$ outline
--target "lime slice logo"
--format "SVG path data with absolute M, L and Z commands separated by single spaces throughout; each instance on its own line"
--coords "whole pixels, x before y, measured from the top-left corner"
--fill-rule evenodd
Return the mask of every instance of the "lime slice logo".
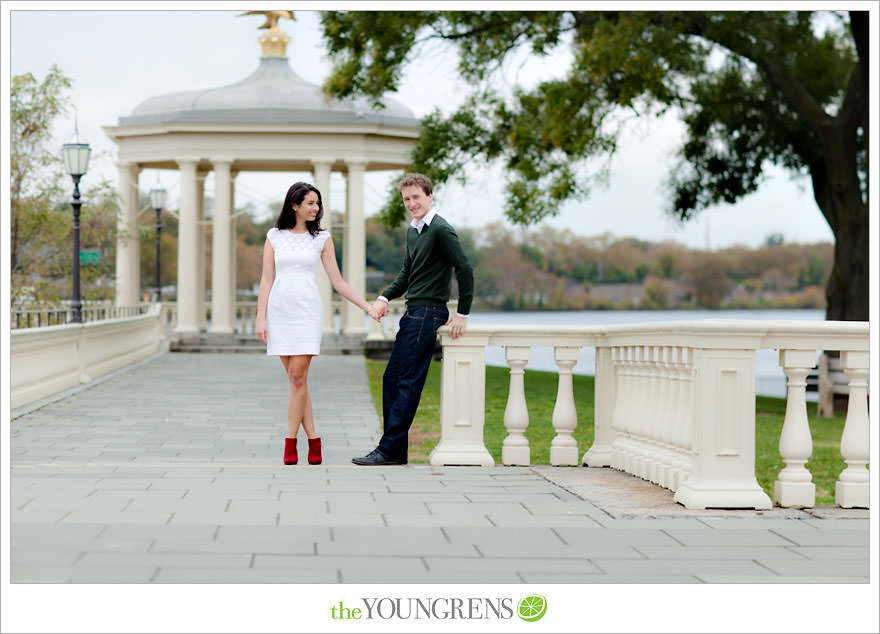
M 518 605 L 518 615 L 523 621 L 530 622 L 534 622 L 539 620 L 545 615 L 547 608 L 547 602 L 544 596 L 538 595 L 530 595 L 523 598 Z

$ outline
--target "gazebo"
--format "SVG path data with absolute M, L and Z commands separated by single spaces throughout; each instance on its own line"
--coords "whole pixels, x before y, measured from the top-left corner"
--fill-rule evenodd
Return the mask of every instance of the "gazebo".
M 286 50 L 290 38 L 277 25 L 277 12 L 262 27 L 269 30 L 257 39 L 263 49 L 258 68 L 247 78 L 226 86 L 161 95 L 147 99 L 126 116 L 120 116 L 117 125 L 104 127 L 105 132 L 118 146 L 119 189 L 121 200 L 116 262 L 117 305 L 137 304 L 140 295 L 139 252 L 136 218 L 139 211 L 139 174 L 145 168 L 180 170 L 179 234 L 176 335 L 182 339 L 202 333 L 206 328 L 205 293 L 206 223 L 212 223 L 211 321 L 207 333 L 234 333 L 235 316 L 235 278 L 234 183 L 241 171 L 277 171 L 310 172 L 324 200 L 324 226 L 329 228 L 330 173 L 337 170 L 346 178 L 343 277 L 360 295 L 365 293 L 364 175 L 366 171 L 405 169 L 419 132 L 420 122 L 406 106 L 387 98 L 384 109 L 374 109 L 365 100 L 326 101 L 319 87 L 303 80 L 289 65 Z M 346 301 L 342 316 L 342 332 L 357 337 L 365 334 L 363 313 Z M 215 186 L 213 219 L 204 218 L 204 177 L 213 169 Z M 325 275 L 318 277 L 324 304 L 325 332 L 332 331 L 331 288 Z

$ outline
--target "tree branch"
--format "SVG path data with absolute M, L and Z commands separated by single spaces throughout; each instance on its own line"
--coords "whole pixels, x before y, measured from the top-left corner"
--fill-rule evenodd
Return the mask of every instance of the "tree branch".
M 821 136 L 825 135 L 833 119 L 823 109 L 795 76 L 791 68 L 772 58 L 752 44 L 748 39 L 733 37 L 724 30 L 712 31 L 704 13 L 694 14 L 685 13 L 691 18 L 679 21 L 686 33 L 707 39 L 720 45 L 735 53 L 752 61 L 762 70 L 769 81 Z

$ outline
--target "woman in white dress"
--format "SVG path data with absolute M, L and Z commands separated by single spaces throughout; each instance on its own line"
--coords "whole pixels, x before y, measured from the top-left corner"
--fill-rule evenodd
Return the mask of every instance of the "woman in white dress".
M 317 263 L 321 262 L 333 286 L 342 296 L 378 319 L 371 306 L 344 281 L 339 271 L 330 233 L 320 228 L 323 210 L 320 192 L 313 185 L 297 181 L 288 191 L 275 227 L 269 230 L 263 252 L 262 274 L 259 291 L 256 329 L 257 337 L 267 345 L 267 355 L 279 356 L 289 379 L 288 418 L 288 436 L 285 440 L 283 464 L 297 464 L 297 434 L 301 424 L 308 438 L 308 464 L 321 464 L 321 440 L 316 434 L 312 405 L 307 386 L 307 378 L 312 356 L 319 354 L 323 324 L 322 302 L 316 283 Z

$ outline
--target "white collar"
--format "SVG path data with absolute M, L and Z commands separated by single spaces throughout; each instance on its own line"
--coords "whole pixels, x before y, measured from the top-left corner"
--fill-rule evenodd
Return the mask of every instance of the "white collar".
M 435 210 L 431 209 L 420 221 L 415 219 L 411 220 L 411 227 L 415 227 L 420 234 L 424 227 L 431 224 L 431 222 L 436 214 Z

